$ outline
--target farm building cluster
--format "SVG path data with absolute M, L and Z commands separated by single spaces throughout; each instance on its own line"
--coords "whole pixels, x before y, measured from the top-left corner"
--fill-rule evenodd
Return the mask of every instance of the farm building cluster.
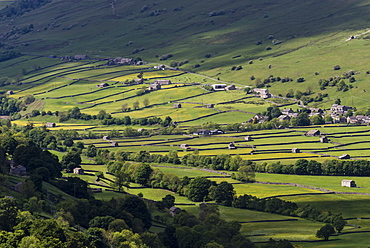
M 313 117 L 311 116 L 319 115 L 324 118 L 324 116 L 329 115 L 333 121 L 326 121 L 325 124 L 345 123 L 358 124 L 366 124 L 370 123 L 370 116 L 361 115 L 351 116 L 346 117 L 345 115 L 352 109 L 352 107 L 341 105 L 333 104 L 329 110 L 325 110 L 318 108 L 308 108 L 309 112 L 308 117 Z M 279 121 L 289 121 L 293 118 L 297 118 L 300 112 L 296 112 L 290 108 L 284 108 L 281 112 L 282 113 L 278 118 Z M 262 123 L 268 120 L 268 117 L 260 114 L 256 114 L 255 116 L 251 118 L 248 122 L 258 123 Z

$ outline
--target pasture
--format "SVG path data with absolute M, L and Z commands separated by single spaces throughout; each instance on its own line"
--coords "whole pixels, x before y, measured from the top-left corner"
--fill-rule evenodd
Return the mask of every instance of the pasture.
M 22 78 L 23 85 L 7 85 L 2 89 L 15 91 L 14 97 L 21 97 L 32 94 L 38 99 L 23 114 L 29 113 L 33 110 L 48 111 L 66 111 L 74 107 L 79 107 L 83 113 L 96 114 L 102 110 L 120 118 L 127 116 L 134 118 L 170 116 L 184 130 L 207 123 L 229 124 L 245 122 L 258 113 L 265 111 L 272 103 L 246 94 L 241 90 L 226 92 L 209 92 L 198 85 L 187 85 L 191 83 L 205 82 L 201 76 L 180 71 L 156 70 L 147 66 L 102 66 L 100 61 L 65 62 L 35 57 L 25 57 L 14 60 L 17 66 L 30 68 L 32 63 L 40 64 L 42 68 L 36 71 L 29 70 Z M 327 156 L 337 156 L 347 153 L 354 158 L 367 158 L 368 135 L 370 130 L 367 126 L 348 127 L 329 125 L 273 130 L 260 130 L 244 132 L 231 132 L 210 136 L 156 135 L 134 138 L 122 137 L 122 132 L 127 126 L 120 125 L 104 126 L 96 120 L 88 121 L 76 120 L 66 123 L 59 123 L 57 117 L 46 115 L 32 118 L 28 120 L 17 120 L 12 123 L 20 126 L 32 123 L 36 126 L 43 126 L 47 121 L 56 122 L 57 126 L 49 130 L 72 129 L 84 134 L 90 131 L 100 137 L 114 130 L 120 131 L 120 137 L 112 138 L 120 145 L 114 148 L 109 141 L 104 141 L 100 138 L 80 140 L 87 146 L 93 144 L 98 148 L 129 152 L 147 151 L 164 155 L 171 151 L 177 151 L 180 157 L 197 150 L 200 155 L 214 156 L 221 154 L 240 155 L 242 158 L 260 163 L 271 163 L 279 161 L 284 164 L 292 163 L 301 158 L 322 162 L 327 159 L 335 159 Z M 343 213 L 343 217 L 368 217 L 370 213 L 365 206 L 369 204 L 369 197 L 363 195 L 323 194 L 317 189 L 302 188 L 289 185 L 243 184 L 230 178 L 221 178 L 219 174 L 208 171 L 167 166 L 157 168 L 166 173 L 173 173 L 180 177 L 187 176 L 191 177 L 205 176 L 218 183 L 225 181 L 232 183 L 237 195 L 250 194 L 261 198 L 285 195 L 282 199 L 292 201 L 301 206 L 310 204 L 324 211 Z M 242 232 L 255 242 L 264 242 L 270 238 L 297 241 L 316 241 L 315 232 L 322 224 L 300 219 L 284 221 L 274 225 L 263 220 L 272 220 L 295 219 L 290 217 L 237 209 L 221 208 L 222 217 L 230 220 L 237 219 L 242 222 Z M 260 174 L 255 177 L 259 181 L 266 182 L 297 183 L 308 186 L 343 192 L 370 193 L 367 178 L 357 177 L 345 177 L 356 181 L 360 188 L 342 188 L 339 183 L 344 177 L 326 177 Z M 178 204 L 191 202 L 185 197 L 181 197 L 167 190 L 146 188 L 132 183 L 125 191 L 135 195 L 142 193 L 147 199 L 160 200 L 167 194 L 174 195 Z M 345 234 L 334 238 L 335 245 L 342 244 L 347 247 L 355 235 L 361 240 L 365 240 L 364 233 L 353 233 L 357 230 L 346 227 Z M 168 78 L 177 84 L 163 86 L 161 90 L 147 92 L 143 95 L 137 94 L 157 78 Z M 84 159 L 82 167 L 87 170 L 104 172 L 106 177 L 101 182 L 109 187 L 113 176 L 105 173 L 106 168 L 102 165 L 91 165 L 92 160 Z M 307 137 L 302 134 L 316 127 L 329 139 L 330 143 L 321 143 L 318 137 Z M 93 195 L 98 199 L 108 200 L 122 194 L 105 190 Z M 141 85 L 124 85 L 124 81 L 136 78 L 141 71 L 147 81 Z M 90 183 L 90 188 L 99 188 L 104 186 L 96 185 L 94 171 L 80 177 Z M 361 219 L 348 221 L 350 224 L 361 225 L 366 232 L 370 227 L 368 221 Z M 302 242 L 303 247 L 324 247 L 324 242 Z M 135 102 L 139 102 L 139 108 L 122 113 L 122 104 L 132 108 Z M 136 129 L 143 128 L 156 132 L 159 126 L 128 126 Z M 180 144 L 187 144 L 193 149 L 186 151 L 180 148 Z M 103 81 L 110 85 L 103 88 L 95 87 Z M 182 103 L 182 108 L 173 108 L 174 102 Z M 237 149 L 228 149 L 228 143 L 234 143 Z M 292 148 L 299 148 L 301 153 L 292 153 Z M 206 108 L 205 104 L 215 104 L 214 108 Z M 252 136 L 252 141 L 245 141 L 245 136 Z M 0 70 L 6 72 L 9 68 L 4 65 Z M 60 158 L 65 154 L 53 152 Z M 286 104 L 291 102 L 282 100 L 278 103 Z M 144 106 L 145 99 L 149 102 L 148 106 Z M 52 61 L 50 65 L 45 65 L 48 60 Z M 320 195 L 306 195 L 316 192 Z M 66 176 L 79 176 L 72 173 Z

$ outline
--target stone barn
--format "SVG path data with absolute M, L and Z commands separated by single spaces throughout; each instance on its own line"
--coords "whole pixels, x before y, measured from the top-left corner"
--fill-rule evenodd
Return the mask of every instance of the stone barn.
M 355 181 L 351 180 L 342 180 L 341 185 L 343 187 L 357 187 Z
M 230 143 L 229 145 L 228 143 L 228 149 L 236 149 L 236 147 L 234 143 Z
M 174 206 L 169 209 L 170 211 L 171 216 L 173 217 L 181 211 L 181 209 L 177 207 Z
M 73 171 L 74 174 L 84 175 L 84 169 L 80 168 L 74 168 Z
M 181 108 L 182 107 L 181 103 L 174 103 L 173 108 Z
M 328 143 L 328 138 L 324 136 L 323 136 L 321 137 L 320 138 L 320 142 L 323 143 Z
M 300 149 L 298 148 L 293 148 L 292 151 L 292 153 L 300 153 Z
M 181 144 L 180 147 L 182 149 L 187 149 L 185 150 L 190 149 L 190 146 L 187 144 Z
M 49 128 L 54 127 L 56 127 L 56 123 L 52 122 L 46 122 L 45 126 Z
M 304 135 L 307 136 L 320 136 L 321 132 L 319 130 L 315 129 L 309 131 Z
M 26 176 L 26 168 L 24 166 L 20 165 L 15 166 L 11 165 L 10 171 L 10 175 L 11 174 L 18 176 Z
M 98 85 L 96 85 L 96 87 L 101 88 L 103 88 L 109 86 L 109 84 L 104 82 L 105 83 L 102 83 Z
M 346 154 L 344 154 L 340 156 L 339 155 L 338 159 L 350 159 L 350 155 Z

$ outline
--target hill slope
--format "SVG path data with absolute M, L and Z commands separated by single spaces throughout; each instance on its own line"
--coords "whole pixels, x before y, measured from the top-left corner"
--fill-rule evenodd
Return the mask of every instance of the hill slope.
M 26 43 L 30 43 L 28 47 L 18 48 L 23 51 L 43 53 L 82 53 L 112 55 L 130 55 L 134 49 L 145 48 L 139 55 L 152 60 L 154 56 L 169 53 L 174 54 L 176 59 L 202 59 L 206 53 L 216 54 L 220 56 L 240 53 L 251 58 L 262 55 L 265 47 L 272 42 L 266 39 L 270 34 L 287 45 L 274 49 L 265 55 L 275 55 L 289 49 L 287 46 L 294 47 L 295 39 L 299 40 L 304 37 L 313 37 L 323 33 L 337 33 L 347 29 L 359 30 L 367 27 L 368 11 L 367 1 L 348 1 L 342 0 L 308 1 L 285 0 L 277 2 L 271 0 L 257 1 L 222 1 L 218 0 L 194 1 L 176 1 L 162 0 L 154 2 L 142 0 L 128 1 L 112 0 L 108 1 L 94 0 L 86 1 L 54 0 L 50 3 L 13 20 L 9 18 L 2 21 L 0 30 L 5 41 L 16 46 Z M 33 31 L 23 35 L 19 31 L 16 35 L 4 36 L 9 31 L 18 28 L 28 27 L 29 23 L 34 25 Z M 262 46 L 256 46 L 257 41 L 262 41 Z
M 364 72 L 357 79 L 354 89 L 344 93 L 330 90 L 322 91 L 329 94 L 329 102 L 338 97 L 342 98 L 342 103 L 348 104 L 353 102 L 353 96 L 357 97 L 360 104 L 366 96 L 367 81 L 365 72 L 368 68 L 365 60 L 369 53 L 367 48 L 369 44 L 367 30 L 369 18 L 369 0 L 323 0 L 304 1 L 290 0 L 275 1 L 231 0 L 180 1 L 161 0 L 157 1 L 135 0 L 128 1 L 116 0 L 103 1 L 99 0 L 80 1 L 64 0 L 53 0 L 51 3 L 16 18 L 5 18 L 0 23 L 0 32 L 3 44 L 25 53 L 50 55 L 87 54 L 93 57 L 121 56 L 140 57 L 147 61 L 170 64 L 171 62 L 190 61 L 181 67 L 188 70 L 194 70 L 226 81 L 250 85 L 255 83 L 248 79 L 252 75 L 262 79 L 271 75 L 296 78 L 305 77 L 305 82 L 299 85 L 288 83 L 284 85 L 271 84 L 272 93 L 285 95 L 290 88 L 304 90 L 310 88 L 317 93 L 319 89 L 317 80 L 340 75 L 345 71 L 352 70 Z M 343 70 L 335 73 L 332 67 L 339 63 Z M 161 62 L 160 58 L 171 53 L 171 58 Z M 244 69 L 237 71 L 231 70 L 231 66 L 240 66 Z M 355 35 L 358 39 L 345 41 L 351 35 Z M 313 74 L 319 71 L 320 77 Z

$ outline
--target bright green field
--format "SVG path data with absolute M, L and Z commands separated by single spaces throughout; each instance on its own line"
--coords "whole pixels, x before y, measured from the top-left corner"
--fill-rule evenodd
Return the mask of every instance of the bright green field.
M 316 176 L 294 175 L 284 175 L 278 174 L 260 173 L 256 173 L 256 181 L 269 182 L 275 182 L 294 183 L 298 183 L 303 185 L 307 185 L 320 188 L 324 188 L 332 191 L 345 192 L 353 192 L 370 193 L 370 184 L 369 177 L 364 177 L 342 176 Z M 341 182 L 343 179 L 354 180 L 359 188 L 352 188 L 342 187 Z

